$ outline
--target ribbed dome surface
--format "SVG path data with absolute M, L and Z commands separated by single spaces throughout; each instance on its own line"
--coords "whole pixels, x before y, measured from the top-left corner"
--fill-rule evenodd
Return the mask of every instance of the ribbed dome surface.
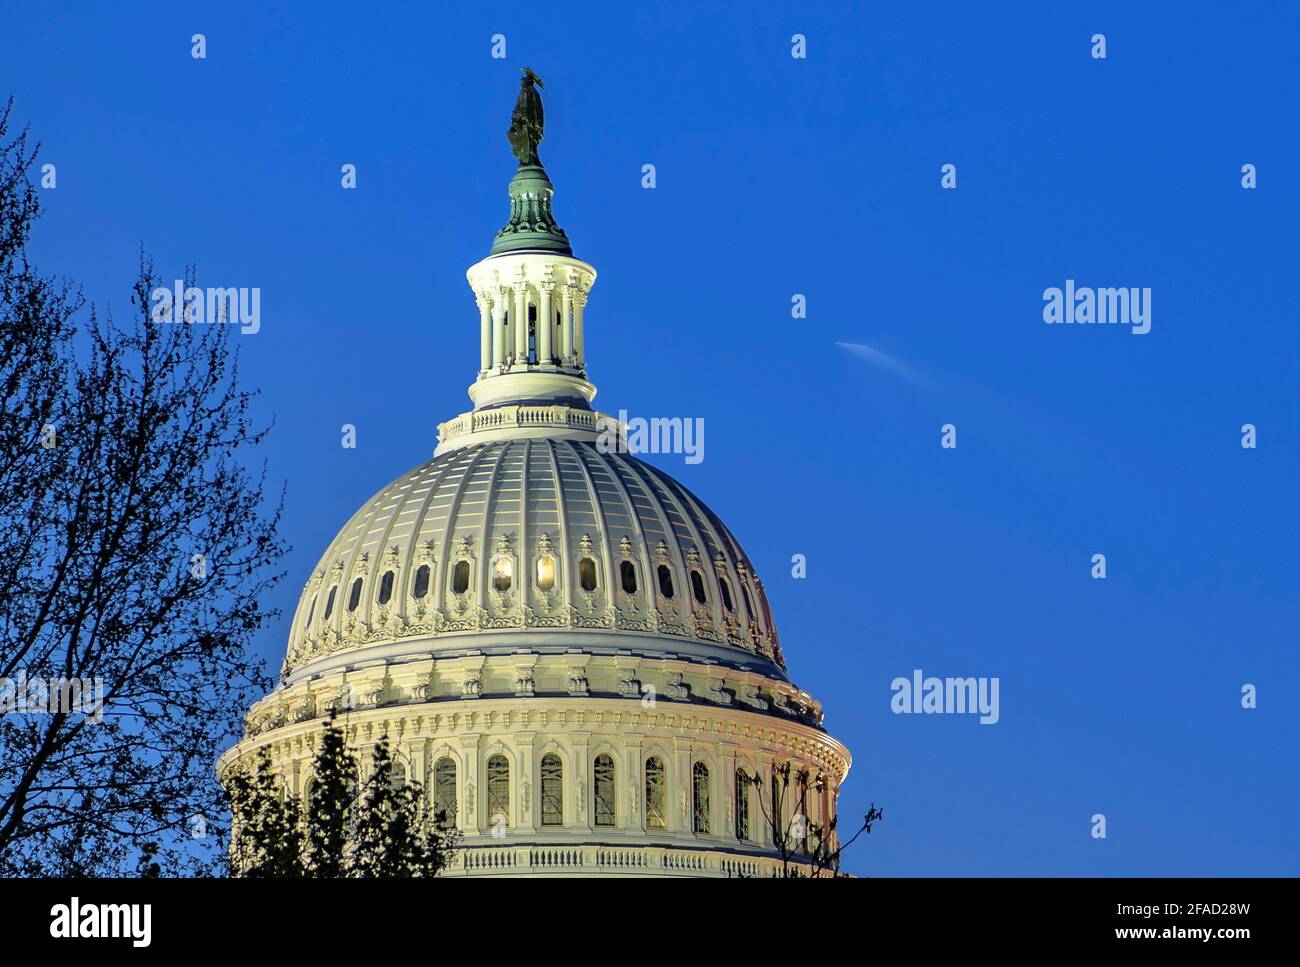
M 489 442 L 447 452 L 399 478 L 366 503 L 330 544 L 302 595 L 291 632 L 286 672 L 346 650 L 407 639 L 421 653 L 465 646 L 464 636 L 473 635 L 475 648 L 488 652 L 498 630 L 514 644 L 678 654 L 757 667 L 783 679 L 784 663 L 762 585 L 739 545 L 719 519 L 679 482 L 632 456 L 602 452 L 591 442 L 543 438 Z

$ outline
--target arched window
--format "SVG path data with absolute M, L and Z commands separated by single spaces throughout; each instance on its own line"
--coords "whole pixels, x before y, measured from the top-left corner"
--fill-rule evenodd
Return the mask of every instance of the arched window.
M 309 810 L 314 802 L 317 789 L 317 781 L 313 775 L 305 780 L 304 787 L 303 800 Z
M 513 562 L 510 557 L 502 555 L 496 558 L 493 564 L 493 586 L 496 591 L 503 593 L 511 589 L 513 578 Z
M 666 829 L 666 780 L 664 764 L 661 758 L 652 756 L 645 761 L 645 784 L 644 797 L 645 819 L 647 829 Z
M 593 770 L 594 780 L 594 793 L 593 798 L 595 815 L 594 822 L 595 826 L 616 826 L 615 765 L 611 755 L 602 754 L 595 757 Z
M 692 570 L 690 574 L 693 595 L 696 601 L 701 605 L 707 605 L 707 597 L 702 576 L 699 571 Z
M 336 585 L 329 590 L 325 611 L 323 616 L 323 620 L 328 621 L 332 613 L 334 605 L 337 589 Z
M 392 570 L 388 570 L 384 574 L 381 580 L 378 596 L 378 603 L 382 605 L 387 603 L 391 599 L 393 588 L 395 575 Z
M 657 575 L 660 592 L 665 599 L 672 599 L 674 596 L 674 588 L 671 570 L 666 564 L 660 564 L 657 568 Z
M 416 572 L 413 584 L 412 595 L 415 599 L 422 599 L 427 595 L 429 587 L 431 570 L 429 564 L 424 564 L 419 567 Z
M 508 827 L 510 814 L 510 772 L 508 759 L 503 754 L 495 754 L 487 760 L 487 816 L 489 825 L 494 829 Z
M 692 768 L 692 785 L 693 799 L 692 820 L 693 832 L 706 834 L 710 832 L 709 771 L 708 766 L 702 762 L 696 762 Z
M 735 609 L 730 587 L 729 583 L 725 577 L 719 576 L 719 583 L 722 601 L 727 611 L 734 613 Z
M 457 809 L 457 786 L 456 763 L 449 757 L 443 757 L 436 762 L 434 769 L 434 821 L 442 828 L 450 828 L 455 825 Z
M 306 619 L 304 623 L 304 627 L 309 627 L 311 623 L 317 599 L 314 596 L 310 604 Z
M 747 773 L 742 769 L 736 769 L 734 791 L 735 799 L 735 834 L 737 839 L 741 841 L 749 840 L 750 835 L 749 812 L 749 789 L 751 784 Z
M 541 791 L 541 825 L 546 826 L 559 826 L 563 824 L 563 767 L 560 758 L 551 752 L 542 758 L 540 779 Z
M 579 583 L 583 591 L 592 592 L 596 590 L 597 582 L 595 561 L 591 558 L 585 557 L 580 559 L 578 564 L 579 572 Z
M 628 594 L 635 594 L 638 588 L 636 568 L 633 562 L 625 560 L 620 563 L 620 569 L 621 585 L 624 592 Z
M 395 791 L 400 790 L 406 785 L 407 774 L 405 765 L 400 761 L 393 761 L 389 784 L 391 789 Z
M 358 576 L 353 583 L 349 597 L 348 606 L 349 613 L 355 612 L 360 603 L 363 579 Z
M 470 578 L 470 563 L 466 560 L 460 560 L 455 566 L 453 574 L 452 589 L 454 594 L 463 594 L 468 590 Z

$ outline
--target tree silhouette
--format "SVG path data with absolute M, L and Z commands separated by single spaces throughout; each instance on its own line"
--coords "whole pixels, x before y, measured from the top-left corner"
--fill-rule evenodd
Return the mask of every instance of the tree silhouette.
M 359 763 L 347 748 L 345 733 L 332 720 L 327 722 L 317 749 L 305 804 L 286 792 L 264 748 L 252 766 L 227 776 L 233 822 L 229 872 L 236 877 L 391 878 L 433 877 L 445 868 L 458 844 L 457 834 L 443 830 L 429 809 L 422 783 L 397 778 L 387 735 L 373 746 L 370 770 L 363 787 L 358 790 Z
M 221 860 L 216 831 L 223 798 L 211 767 L 219 751 L 239 735 L 244 709 L 271 684 L 246 647 L 267 616 L 257 602 L 280 575 L 271 572 L 283 549 L 276 535 L 280 510 L 263 513 L 263 478 L 244 467 L 265 436 L 250 420 L 252 393 L 241 388 L 230 326 L 151 323 L 148 298 L 159 282 L 143 255 L 127 322 L 87 310 L 78 291 L 36 271 L 28 261 L 27 244 L 40 204 L 27 175 L 38 153 L 25 131 L 10 134 L 10 104 L 0 115 L 0 590 L 0 703 L 9 714 L 0 714 L 0 875 L 109 875 L 130 872 L 141 855 L 165 872 L 205 872 Z

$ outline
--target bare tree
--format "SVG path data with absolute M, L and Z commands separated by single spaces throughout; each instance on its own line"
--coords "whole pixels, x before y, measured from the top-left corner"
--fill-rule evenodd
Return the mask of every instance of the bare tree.
M 838 832 L 838 814 L 833 815 L 825 824 L 812 819 L 809 808 L 809 792 L 820 796 L 827 791 L 829 780 L 823 772 L 803 768 L 797 769 L 788 761 L 772 768 L 767 789 L 760 773 L 750 775 L 741 770 L 741 782 L 753 785 L 765 825 L 781 860 L 780 877 L 785 878 L 816 877 L 839 877 L 842 854 L 864 833 L 870 833 L 875 822 L 883 820 L 883 812 L 872 803 L 862 822 L 847 840 L 842 841 Z
M 142 256 L 130 321 L 120 327 L 110 316 L 84 312 L 80 294 L 32 269 L 25 248 L 39 202 L 26 174 L 36 156 L 25 131 L 10 136 L 8 107 L 0 117 L 0 559 L 0 724 L 0 875 L 86 875 L 130 872 L 141 853 L 160 870 L 201 872 L 222 859 L 214 833 L 223 799 L 212 769 L 217 753 L 238 733 L 244 708 L 270 685 L 260 663 L 249 658 L 249 640 L 268 617 L 258 600 L 277 579 L 279 506 L 264 510 L 264 478 L 244 466 L 265 436 L 250 419 L 253 393 L 241 388 L 229 326 L 151 323 L 148 298 L 159 282 Z

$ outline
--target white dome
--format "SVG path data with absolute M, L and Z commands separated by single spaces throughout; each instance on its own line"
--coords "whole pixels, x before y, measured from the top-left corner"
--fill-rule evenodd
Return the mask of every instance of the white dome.
M 538 165 L 522 165 L 510 186 L 511 218 L 489 255 L 466 273 L 478 310 L 478 369 L 469 393 L 474 408 L 441 423 L 434 457 L 383 488 L 358 511 L 324 551 L 295 609 L 281 684 L 248 711 L 244 740 L 221 757 L 219 776 L 254 767 L 264 751 L 289 792 L 306 796 L 322 723 L 337 714 L 363 766 L 374 743 L 388 736 L 394 757 L 462 836 L 448 872 L 457 875 L 764 876 L 786 867 L 758 790 L 772 789 L 780 768 L 815 777 L 797 807 L 823 846 L 833 842 L 836 798 L 851 765 L 848 751 L 825 730 L 820 703 L 790 682 L 763 587 L 739 544 L 715 514 L 672 477 L 626 453 L 626 427 L 592 409 L 597 389 L 587 378 L 585 303 L 596 277 L 594 267 L 576 258 L 550 214 L 551 185 Z M 788 801 L 774 821 L 793 822 L 795 806 Z
M 631 455 L 604 452 L 590 441 L 541 437 L 480 443 L 448 451 L 397 479 L 366 503 L 331 542 L 306 586 L 295 615 L 285 666 L 288 681 L 366 659 L 400 660 L 403 655 L 450 656 L 471 647 L 480 654 L 509 653 L 519 650 L 674 656 L 752 670 L 785 681 L 784 662 L 762 585 L 742 549 L 717 516 L 679 482 Z

